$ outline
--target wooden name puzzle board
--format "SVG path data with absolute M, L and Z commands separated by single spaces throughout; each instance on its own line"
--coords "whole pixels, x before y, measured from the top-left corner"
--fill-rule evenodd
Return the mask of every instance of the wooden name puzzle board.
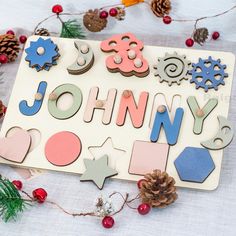
M 175 178 L 177 186 L 200 189 L 213 190 L 218 185 L 224 148 L 233 140 L 233 127 L 227 119 L 233 76 L 235 58 L 233 53 L 152 46 L 146 46 L 131 33 L 120 35 L 116 35 L 102 42 L 96 41 L 31 36 L 27 41 L 18 72 L 1 132 L 0 149 L 0 162 L 23 167 L 37 168 L 82 174 L 81 181 L 91 180 L 101 189 L 104 183 L 105 178 L 114 176 L 119 179 L 136 181 L 154 169 L 165 171 Z

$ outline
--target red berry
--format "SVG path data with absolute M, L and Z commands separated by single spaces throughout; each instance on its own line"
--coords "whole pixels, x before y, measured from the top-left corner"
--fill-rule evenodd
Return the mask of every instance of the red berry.
M 63 7 L 61 5 L 57 4 L 52 7 L 52 11 L 53 13 L 60 14 L 62 11 L 63 13 Z
M 1 54 L 0 57 L 0 64 L 6 64 L 8 61 L 8 59 L 6 55 L 5 54 Z
M 108 12 L 104 10 L 102 11 L 101 11 L 99 16 L 100 16 L 101 19 L 106 19 L 108 16 Z
M 12 183 L 18 190 L 21 190 L 23 186 L 22 182 L 19 180 L 13 180 Z
M 113 218 L 114 217 L 109 216 L 105 216 L 102 221 L 102 223 L 103 227 L 109 229 L 107 228 L 112 228 L 115 222 Z
M 149 213 L 151 209 L 150 205 L 146 203 L 143 203 L 138 206 L 138 210 L 139 214 L 144 215 L 148 214 Z
M 19 41 L 23 44 L 26 42 L 27 38 L 25 35 L 21 35 L 19 38 Z
M 214 33 L 213 31 L 212 38 L 213 40 L 217 40 L 220 36 L 220 33 L 216 31 Z
M 111 8 L 109 11 L 109 15 L 112 17 L 113 17 L 117 16 L 118 12 L 119 11 L 115 8 Z
M 172 20 L 173 19 L 169 16 L 164 16 L 163 18 L 163 22 L 166 24 L 170 24 Z
M 13 30 L 9 30 L 5 33 L 8 34 L 15 35 L 15 32 Z
M 185 42 L 186 46 L 188 47 L 192 47 L 194 44 L 194 40 L 192 38 L 188 38 Z
M 137 186 L 140 190 L 142 183 L 142 182 L 147 181 L 145 179 L 141 179 L 137 182 Z
M 47 192 L 42 188 L 37 188 L 39 189 L 35 189 L 32 194 L 33 194 L 33 197 L 39 202 L 37 203 L 42 203 L 46 200 L 47 196 Z

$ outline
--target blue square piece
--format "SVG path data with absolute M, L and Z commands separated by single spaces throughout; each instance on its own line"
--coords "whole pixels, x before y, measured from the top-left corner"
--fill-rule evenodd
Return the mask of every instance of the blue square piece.
M 190 147 L 186 147 L 177 158 L 174 163 L 175 166 L 177 170 L 179 176 L 182 181 L 194 182 L 199 183 L 203 183 L 205 180 L 211 173 L 215 168 L 215 165 L 210 154 L 208 150 L 204 148 Z

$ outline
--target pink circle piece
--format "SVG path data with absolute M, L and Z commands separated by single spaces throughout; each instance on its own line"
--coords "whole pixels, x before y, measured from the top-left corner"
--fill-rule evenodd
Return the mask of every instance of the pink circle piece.
M 47 142 L 45 146 L 45 154 L 48 161 L 54 165 L 59 166 L 64 166 L 72 164 L 73 162 L 77 160 L 80 155 L 82 149 L 82 145 L 80 140 L 78 136 L 77 137 L 74 133 L 67 131 L 63 131 L 55 134 L 50 137 Z

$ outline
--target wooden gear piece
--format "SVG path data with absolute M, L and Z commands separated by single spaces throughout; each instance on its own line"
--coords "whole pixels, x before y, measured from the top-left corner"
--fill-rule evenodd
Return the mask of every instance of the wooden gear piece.
M 26 48 L 25 51 L 27 55 L 24 59 L 29 62 L 29 67 L 34 68 L 38 71 L 45 70 L 49 71 L 50 69 L 53 65 L 57 65 L 57 61 L 56 60 L 60 57 L 59 50 L 59 49 L 55 43 L 49 38 L 44 39 L 40 37 L 39 37 L 37 41 L 31 41 L 30 43 L 30 47 Z
M 68 72 L 75 75 L 82 74 L 86 72 L 93 66 L 94 60 L 94 54 L 91 47 L 87 43 L 76 40 L 74 43 L 75 46 L 78 51 L 78 56 L 75 62 L 67 68 Z
M 192 80 L 191 78 L 190 83 L 195 83 L 196 87 L 196 89 L 203 88 L 207 93 L 209 89 L 219 90 L 217 88 L 221 85 L 225 85 L 225 83 L 224 79 L 228 77 L 228 73 L 225 72 L 226 66 L 227 65 L 222 64 L 220 59 L 215 60 L 210 56 L 206 59 L 199 58 L 199 61 L 195 64 L 194 62 L 192 65 L 192 70 L 188 72 L 190 73 L 188 74 L 192 75 Z M 211 65 L 209 67 L 208 63 L 209 64 Z
M 160 81 L 161 83 L 165 81 L 167 82 L 170 87 L 173 83 L 178 83 L 176 84 L 180 85 L 182 80 L 188 80 L 190 76 L 188 73 L 190 68 L 191 68 L 191 62 L 187 60 L 185 55 L 180 55 L 175 52 L 171 54 L 166 53 L 164 58 L 158 58 L 158 62 L 157 64 L 153 66 L 156 71 L 154 75 L 160 77 Z

